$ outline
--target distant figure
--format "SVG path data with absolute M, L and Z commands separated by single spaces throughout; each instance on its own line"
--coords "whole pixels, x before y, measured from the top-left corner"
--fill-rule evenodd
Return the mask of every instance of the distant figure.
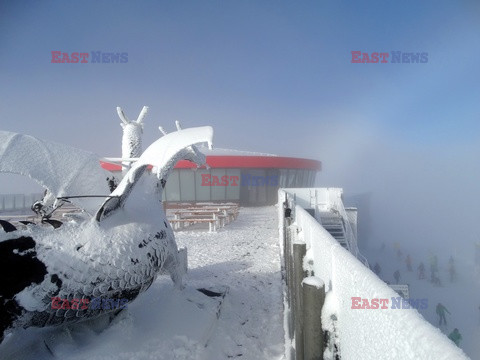
M 421 279 L 425 279 L 425 267 L 422 261 L 418 267 L 418 278 Z
M 385 242 L 383 242 L 380 248 L 380 251 L 383 252 L 385 248 Z
M 442 324 L 442 322 L 446 325 L 447 325 L 445 312 L 447 312 L 449 315 L 450 313 L 443 304 L 439 303 L 438 303 L 436 307 L 436 312 L 439 317 L 439 326 L 443 325 Z
M 377 263 L 376 263 L 373 269 L 376 275 L 379 276 L 380 276 L 381 270 L 381 268 L 379 264 Z
M 457 328 L 455 328 L 448 336 L 448 338 L 454 342 L 458 347 L 459 345 L 459 344 L 462 339 L 462 337 Z
M 397 284 L 399 283 L 400 277 L 400 271 L 398 270 L 397 269 L 394 273 L 394 277 L 395 279 Z
M 412 262 L 409 254 L 408 254 L 405 261 L 406 262 L 407 270 L 411 272 L 412 270 Z

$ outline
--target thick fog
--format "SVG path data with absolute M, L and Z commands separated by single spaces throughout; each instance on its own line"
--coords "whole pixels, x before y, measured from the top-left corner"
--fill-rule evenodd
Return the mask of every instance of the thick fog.
M 444 142 L 434 145 L 401 143 L 391 138 L 382 138 L 380 134 L 375 134 L 366 129 L 352 127 L 338 132 L 327 130 L 318 145 L 323 161 L 323 170 L 317 178 L 318 186 L 343 187 L 346 201 L 359 207 L 360 228 L 364 227 L 360 241 L 373 246 L 380 246 L 382 242 L 390 243 L 399 242 L 412 251 L 418 249 L 436 252 L 441 250 L 452 254 L 461 253 L 465 255 L 469 254 L 473 262 L 473 243 L 480 240 L 480 233 L 478 229 L 478 216 L 480 165 L 477 160 L 480 149 L 479 142 L 467 141 L 463 144 L 451 144 Z M 343 137 L 347 143 L 337 142 L 338 137 Z

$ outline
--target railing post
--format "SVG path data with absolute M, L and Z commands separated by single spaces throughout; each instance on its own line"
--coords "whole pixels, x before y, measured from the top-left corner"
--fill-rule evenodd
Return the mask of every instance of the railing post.
M 293 340 L 294 332 L 294 323 L 295 319 L 294 306 L 294 284 L 293 267 L 292 244 L 296 236 L 297 227 L 293 225 L 286 227 L 286 243 L 285 252 L 286 272 L 287 294 L 287 299 L 289 310 L 288 325 L 289 338 Z
M 293 308 L 294 312 L 295 340 L 296 360 L 304 360 L 304 330 L 303 307 L 303 303 L 302 282 L 305 277 L 305 272 L 303 268 L 303 262 L 306 252 L 306 243 L 294 243 L 293 245 L 294 283 L 293 281 L 294 289 L 294 294 L 293 292 L 294 301 Z
M 304 332 L 304 360 L 319 360 L 323 359 L 324 346 L 323 329 L 322 331 L 321 314 L 325 298 L 325 285 L 321 279 L 317 277 L 309 277 L 304 279 L 302 284 L 303 302 Z

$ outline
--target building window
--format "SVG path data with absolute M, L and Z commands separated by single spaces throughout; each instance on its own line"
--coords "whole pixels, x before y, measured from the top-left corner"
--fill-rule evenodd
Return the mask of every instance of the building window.
M 225 169 L 211 169 L 211 173 L 212 179 L 217 185 L 215 186 L 211 186 L 211 200 L 219 201 L 221 200 L 225 200 L 226 198 L 226 190 L 227 186 L 221 185 L 220 185 L 225 178 L 221 178 L 227 175 Z
M 195 175 L 193 170 L 189 169 L 179 169 L 180 187 L 180 195 L 181 201 L 195 201 Z
M 229 184 L 226 189 L 226 200 L 238 201 L 240 197 L 240 170 L 238 169 L 227 169 L 226 172 L 227 177 L 228 175 Z
M 207 201 L 211 200 L 211 196 L 210 192 L 211 190 L 211 186 L 202 185 L 202 175 L 210 175 L 210 170 L 208 169 L 196 169 L 198 170 L 194 171 L 195 177 L 195 187 L 196 201 Z M 207 178 L 210 180 L 210 177 Z
M 174 169 L 168 178 L 164 191 L 166 195 L 166 201 L 180 201 L 180 196 L 179 171 L 176 169 Z

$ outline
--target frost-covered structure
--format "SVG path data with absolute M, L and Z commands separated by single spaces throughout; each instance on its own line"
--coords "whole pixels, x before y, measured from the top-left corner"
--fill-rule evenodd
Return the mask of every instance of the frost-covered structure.
M 326 297 L 321 316 L 323 330 L 329 333 L 329 342 L 324 354 L 324 359 L 335 359 L 339 353 L 342 360 L 371 359 L 468 359 L 464 352 L 428 322 L 407 302 L 401 301 L 401 308 L 394 306 L 394 299 L 400 299 L 399 295 L 380 279 L 349 251 L 338 242 L 317 219 L 304 209 L 313 209 L 312 205 L 318 203 L 319 197 L 311 198 L 302 196 L 300 192 L 317 189 L 280 189 L 278 206 L 280 238 L 284 236 L 285 210 L 289 208 L 295 236 L 292 242 L 306 244 L 306 254 L 303 260 L 304 270 L 321 279 L 325 285 Z M 364 299 L 368 302 L 381 299 L 389 302 L 387 307 L 355 307 L 352 299 Z M 291 358 L 287 350 L 287 359 Z M 288 346 L 292 343 L 287 339 Z
M 9 228 L 7 232 L 0 230 L 0 270 L 2 277 L 0 284 L 0 343 L 6 333 L 18 327 L 40 327 L 65 324 L 95 317 L 114 311 L 114 309 L 83 307 L 52 309 L 52 298 L 66 299 L 70 301 L 95 298 L 132 300 L 149 288 L 157 276 L 164 273 L 170 274 L 177 288 L 182 286 L 183 267 L 171 227 L 165 217 L 161 200 L 163 188 L 169 174 L 177 161 L 184 159 L 193 161 L 198 165 L 204 164 L 205 157 L 195 149 L 194 144 L 207 143 L 211 146 L 213 134 L 212 128 L 207 126 L 181 130 L 165 135 L 149 146 L 131 168 L 112 194 L 102 199 L 103 203 L 91 217 L 80 222 L 73 221 L 65 223 L 57 230 L 29 224 L 26 229 Z M 16 144 L 3 147 L 3 155 L 0 159 L 5 169 L 21 154 L 25 155 L 36 149 L 29 146 L 39 140 L 28 138 L 23 148 L 18 142 L 25 136 L 16 134 L 6 134 L 10 144 Z M 40 172 L 54 165 L 37 160 L 30 165 L 35 169 L 33 178 L 42 178 L 47 173 Z M 51 192 L 71 194 L 61 186 L 59 178 L 58 187 Z M 62 153 L 66 148 L 49 145 L 53 153 Z M 151 165 L 155 168 L 153 174 L 145 170 Z M 54 179 L 48 179 L 45 184 L 56 184 Z
M 49 191 L 41 204 L 46 208 L 53 209 L 63 200 L 57 199 L 66 196 L 76 196 L 68 200 L 93 215 L 105 199 L 94 197 L 76 197 L 88 195 L 106 195 L 111 194 L 106 179 L 110 174 L 101 167 L 99 161 L 99 155 L 65 145 L 38 139 L 28 135 L 9 132 L 0 131 L 0 173 L 12 173 L 27 176 L 34 180 Z
M 120 124 L 123 130 L 122 143 L 122 158 L 125 159 L 122 163 L 122 172 L 125 174 L 128 170 L 132 162 L 127 160 L 137 158 L 142 154 L 142 138 L 144 121 L 143 121 L 148 111 L 148 107 L 144 106 L 141 111 L 136 121 L 130 121 L 121 108 L 117 106 L 117 113 L 122 121 Z

